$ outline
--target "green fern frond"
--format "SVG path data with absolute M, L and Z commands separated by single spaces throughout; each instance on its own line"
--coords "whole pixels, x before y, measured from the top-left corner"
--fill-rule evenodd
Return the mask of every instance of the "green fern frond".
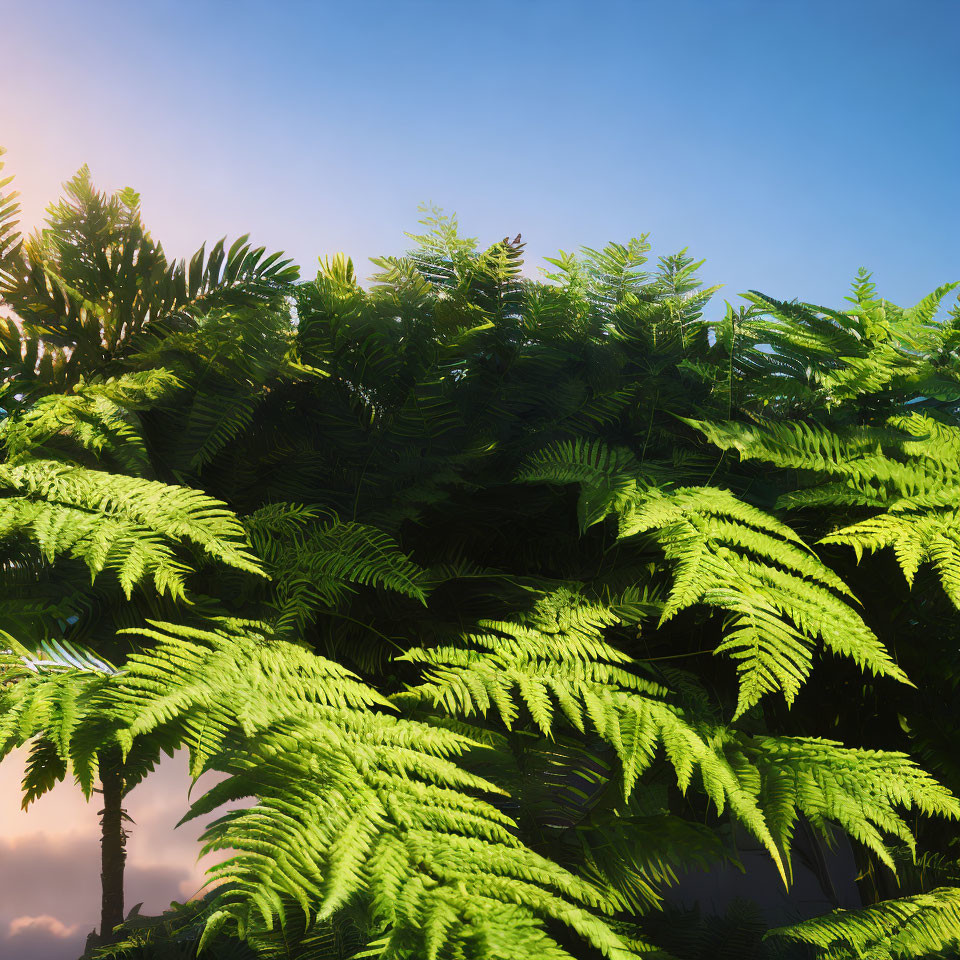
M 579 439 L 554 445 L 530 458 L 517 477 L 519 482 L 569 484 L 578 482 L 581 486 L 581 495 L 577 505 L 581 531 L 603 520 L 609 513 L 620 513 L 647 486 L 640 464 L 627 448 L 612 449 L 600 441 Z
M 66 553 L 83 560 L 94 577 L 105 568 L 115 569 L 127 597 L 137 582 L 151 575 L 159 592 L 182 598 L 189 567 L 174 557 L 173 545 L 187 540 L 213 559 L 244 571 L 263 575 L 258 563 L 248 548 L 242 525 L 224 504 L 196 490 L 43 460 L 27 460 L 17 464 L 0 466 L 0 486 L 7 487 L 8 495 L 0 501 L 0 530 L 6 537 L 19 532 L 30 537 L 49 560 Z
M 805 424 L 766 424 L 762 427 L 727 424 L 693 423 L 718 447 L 738 450 L 742 458 L 755 457 L 782 467 L 806 470 L 825 479 L 780 497 L 787 507 L 852 506 L 874 507 L 887 510 L 829 533 L 821 543 L 851 545 L 859 559 L 866 552 L 892 547 L 907 581 L 911 585 L 920 565 L 931 562 L 952 602 L 960 607 L 960 527 L 955 506 L 960 490 L 960 427 L 944 424 L 922 414 L 912 413 L 891 418 L 883 428 L 860 428 L 839 433 Z
M 284 641 L 271 641 L 258 625 L 227 620 L 213 632 L 161 624 L 139 632 L 157 642 L 151 652 L 135 655 L 109 688 L 110 709 L 120 742 L 128 745 L 159 727 L 177 726 L 192 754 L 195 775 L 209 763 L 230 775 L 192 806 L 191 817 L 208 813 L 228 797 L 257 795 L 257 806 L 222 816 L 206 833 L 206 849 L 232 849 L 233 857 L 212 869 L 212 877 L 230 880 L 208 921 L 208 940 L 229 920 L 240 935 L 285 922 L 285 898 L 293 898 L 311 922 L 326 919 L 348 901 L 365 900 L 371 918 L 388 926 L 390 947 L 400 955 L 436 956 L 447 938 L 478 958 L 520 957 L 535 943 L 544 956 L 564 956 L 542 928 L 548 918 L 566 924 L 612 959 L 629 955 L 611 929 L 590 911 L 609 908 L 599 890 L 524 847 L 514 835 L 512 821 L 475 793 L 498 793 L 496 785 L 464 771 L 452 759 L 476 745 L 458 734 L 368 709 L 388 703 L 336 665 Z M 428 918 L 440 909 L 449 917 L 440 940 Z M 238 696 L 237 683 L 249 691 Z
M 254 551 L 263 558 L 274 585 L 271 602 L 277 613 L 277 626 L 283 629 L 302 628 L 316 617 L 318 610 L 335 607 L 353 589 L 352 585 L 380 587 L 425 603 L 429 586 L 426 572 L 407 556 L 392 537 L 370 525 L 340 521 L 333 512 L 297 504 L 270 504 L 244 520 Z
M 679 710 L 662 700 L 665 690 L 618 666 L 626 660 L 620 652 L 602 643 L 596 621 L 580 620 L 577 628 L 551 633 L 537 627 L 536 618 L 531 625 L 494 623 L 497 634 L 465 636 L 468 647 L 411 650 L 404 658 L 429 665 L 425 682 L 394 698 L 398 704 L 425 703 L 440 707 L 452 715 L 484 715 L 495 710 L 509 730 L 519 715 L 518 701 L 523 703 L 536 726 L 547 736 L 553 735 L 556 703 L 568 725 L 583 732 L 589 723 L 599 737 L 613 747 L 621 763 L 623 796 L 628 799 L 642 773 L 650 767 L 661 748 L 675 772 L 679 788 L 686 792 L 696 771 L 704 791 L 720 812 L 727 806 L 767 848 L 781 872 L 785 869 L 753 794 L 741 784 L 734 769 L 684 717 Z M 558 601 L 552 597 L 547 609 Z M 613 617 L 606 613 L 607 625 Z
M 152 472 L 136 412 L 164 397 L 181 384 L 168 370 L 156 369 L 91 383 L 79 382 L 71 395 L 55 394 L 41 398 L 21 416 L 5 419 L 0 427 L 0 437 L 13 464 L 27 457 L 43 460 L 49 453 L 51 444 L 68 438 L 84 450 L 92 452 L 98 459 L 107 458 L 120 470 L 142 476 Z
M 755 768 L 762 787 L 759 795 L 772 835 L 789 860 L 793 827 L 800 812 L 829 839 L 831 824 L 838 824 L 847 834 L 873 851 L 882 863 L 895 870 L 888 837 L 905 844 L 915 853 L 914 836 L 900 810 L 935 817 L 958 819 L 960 805 L 953 795 L 903 753 L 846 748 L 836 742 L 817 738 L 763 737 L 744 738 L 732 749 Z
M 7 654 L 0 659 L 0 759 L 12 750 L 30 744 L 23 780 L 23 808 L 27 807 L 72 771 L 85 794 L 89 797 L 97 770 L 97 747 L 113 741 L 109 726 L 101 722 L 99 697 L 106 686 L 117 674 L 116 668 L 91 652 L 64 641 L 46 641 L 38 652 L 27 654 Z
M 725 491 L 696 486 L 663 493 L 655 488 L 636 501 L 621 518 L 620 538 L 653 534 L 673 568 L 673 586 L 661 615 L 661 623 L 697 603 L 724 610 L 728 615 L 724 637 L 715 652 L 728 654 L 738 661 L 740 691 L 735 720 L 768 693 L 781 691 L 788 704 L 794 700 L 811 669 L 813 644 L 818 640 L 840 655 L 852 657 L 861 668 L 906 682 L 906 677 L 847 600 L 852 595 L 844 583 L 812 553 L 797 546 L 799 539 L 790 528 Z
M 837 911 L 796 924 L 771 930 L 766 936 L 812 945 L 821 960 L 844 960 L 867 957 L 877 960 L 900 960 L 953 955 L 960 944 L 960 888 L 942 887 L 926 893 L 897 900 L 884 901 L 856 911 Z

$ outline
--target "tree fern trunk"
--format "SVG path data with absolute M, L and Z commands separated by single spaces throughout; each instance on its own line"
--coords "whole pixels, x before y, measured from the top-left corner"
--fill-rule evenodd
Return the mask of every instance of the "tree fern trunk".
M 100 757 L 100 775 L 103 799 L 103 809 L 101 817 L 101 873 L 102 895 L 100 936 L 102 943 L 112 942 L 114 938 L 114 928 L 124 920 L 124 873 L 126 854 L 125 847 L 126 837 L 122 804 L 124 793 L 124 781 L 120 753 L 111 751 Z

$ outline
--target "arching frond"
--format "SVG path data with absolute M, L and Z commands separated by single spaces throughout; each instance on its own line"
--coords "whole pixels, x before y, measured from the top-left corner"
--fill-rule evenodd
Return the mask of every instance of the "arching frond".
M 957 888 L 943 887 L 912 897 L 881 902 L 857 911 L 840 911 L 769 931 L 769 937 L 800 942 L 815 947 L 815 956 L 824 960 L 844 960 L 867 957 L 883 960 L 903 960 L 933 956 L 947 956 L 960 946 L 960 892 Z
M 459 734 L 368 709 L 387 702 L 334 664 L 283 641 L 272 641 L 253 624 L 226 621 L 218 630 L 206 631 L 161 625 L 140 632 L 158 641 L 152 652 L 135 655 L 107 694 L 119 741 L 127 746 L 156 728 L 176 726 L 190 750 L 196 774 L 209 762 L 230 775 L 194 804 L 191 817 L 211 811 L 229 797 L 257 796 L 257 806 L 225 815 L 206 831 L 207 848 L 235 850 L 231 859 L 212 869 L 215 876 L 232 881 L 207 922 L 207 940 L 229 921 L 239 933 L 286 924 L 285 896 L 294 900 L 310 920 L 324 920 L 349 901 L 363 898 L 372 920 L 385 926 L 390 950 L 400 956 L 439 956 L 441 947 L 455 941 L 471 958 L 520 957 L 535 948 L 540 956 L 567 957 L 542 928 L 547 918 L 565 923 L 613 959 L 629 956 L 616 934 L 589 910 L 607 907 L 600 891 L 524 847 L 513 834 L 511 821 L 478 795 L 499 792 L 496 786 L 459 768 L 453 759 L 475 745 Z M 236 684 L 245 684 L 250 695 L 238 695 Z
M 174 545 L 184 541 L 193 544 L 212 559 L 244 571 L 260 575 L 261 569 L 248 548 L 242 526 L 225 505 L 195 490 L 43 460 L 25 460 L 19 464 L 0 466 L 0 485 L 9 492 L 0 502 L 0 532 L 5 536 L 22 533 L 30 538 L 50 561 L 65 553 L 83 560 L 94 577 L 105 568 L 114 570 L 127 597 L 139 581 L 151 576 L 159 592 L 183 597 L 185 580 L 190 568 L 175 556 Z

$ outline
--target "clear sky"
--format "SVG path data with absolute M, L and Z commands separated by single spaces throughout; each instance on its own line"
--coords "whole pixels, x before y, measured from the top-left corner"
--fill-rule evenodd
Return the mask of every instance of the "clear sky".
M 522 231 L 534 262 L 554 252 L 651 231 L 657 254 L 688 245 L 728 296 L 753 286 L 779 296 L 837 303 L 859 265 L 874 270 L 882 293 L 896 301 L 914 300 L 938 283 L 960 278 L 960 0 L 697 0 L 567 2 L 563 0 L 269 2 L 196 0 L 137 3 L 126 0 L 0 0 L 5 43 L 0 95 L 0 136 L 34 222 L 63 180 L 85 161 L 104 188 L 132 185 L 141 191 L 148 224 L 171 251 L 187 254 L 203 240 L 250 231 L 259 242 L 289 250 L 309 273 L 318 254 L 344 249 L 366 274 L 368 256 L 402 251 L 422 201 L 458 212 L 465 231 L 488 242 Z
M 370 255 L 402 252 L 422 201 L 456 211 L 466 232 L 488 242 L 522 231 L 534 265 L 556 251 L 650 232 L 658 255 L 686 246 L 706 260 L 705 280 L 724 283 L 727 297 L 752 287 L 782 297 L 837 304 L 859 266 L 872 268 L 883 296 L 911 303 L 940 283 L 960 278 L 960 0 L 693 0 L 565 2 L 561 0 L 262 2 L 246 0 L 0 0 L 4 57 L 0 79 L 0 140 L 24 197 L 26 222 L 35 225 L 63 182 L 85 161 L 102 187 L 140 189 L 147 223 L 172 253 L 187 254 L 203 241 L 246 232 L 268 247 L 286 249 L 310 272 L 316 256 L 344 249 L 365 275 Z M 16 760 L 0 766 L 0 956 L 31 960 L 64 960 L 94 923 L 96 910 L 95 813 L 64 786 L 26 818 L 16 814 Z M 189 834 L 174 840 L 171 830 L 184 806 L 184 773 L 173 762 L 132 796 L 131 900 L 157 911 L 196 884 Z

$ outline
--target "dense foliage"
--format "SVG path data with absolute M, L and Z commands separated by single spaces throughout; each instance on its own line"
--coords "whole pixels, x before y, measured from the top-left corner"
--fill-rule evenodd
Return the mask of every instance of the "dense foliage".
M 290 262 L 241 241 L 171 263 L 142 226 L 136 194 L 101 195 L 82 170 L 37 236 L 20 237 L 13 194 L 0 195 L 0 295 L 7 312 L 0 338 L 3 377 L 0 620 L 7 646 L 0 699 L 0 752 L 29 744 L 26 804 L 66 777 L 104 796 L 104 911 L 103 956 L 216 957 L 472 960 L 721 956 L 722 944 L 740 943 L 736 957 L 946 957 L 960 945 L 960 891 L 951 854 L 960 778 L 956 750 L 960 583 L 960 312 L 942 310 L 952 284 L 905 310 L 880 298 L 864 272 L 840 310 L 748 293 L 748 307 L 717 309 L 686 252 L 650 262 L 647 238 L 556 257 L 540 281 L 524 276 L 520 237 L 481 250 L 444 215 L 430 214 L 408 257 L 381 259 L 367 289 L 344 256 L 323 262 L 315 279 L 300 282 Z M 230 851 L 209 897 L 154 921 L 122 917 L 123 798 L 167 752 L 189 750 L 192 772 L 223 775 L 186 815 L 207 817 L 228 800 L 256 798 L 208 825 L 205 849 Z M 749 905 L 708 921 L 668 906 L 670 888 L 684 872 L 736 858 L 737 831 L 753 835 L 790 885 L 799 831 L 854 844 L 864 907 L 769 930 Z

